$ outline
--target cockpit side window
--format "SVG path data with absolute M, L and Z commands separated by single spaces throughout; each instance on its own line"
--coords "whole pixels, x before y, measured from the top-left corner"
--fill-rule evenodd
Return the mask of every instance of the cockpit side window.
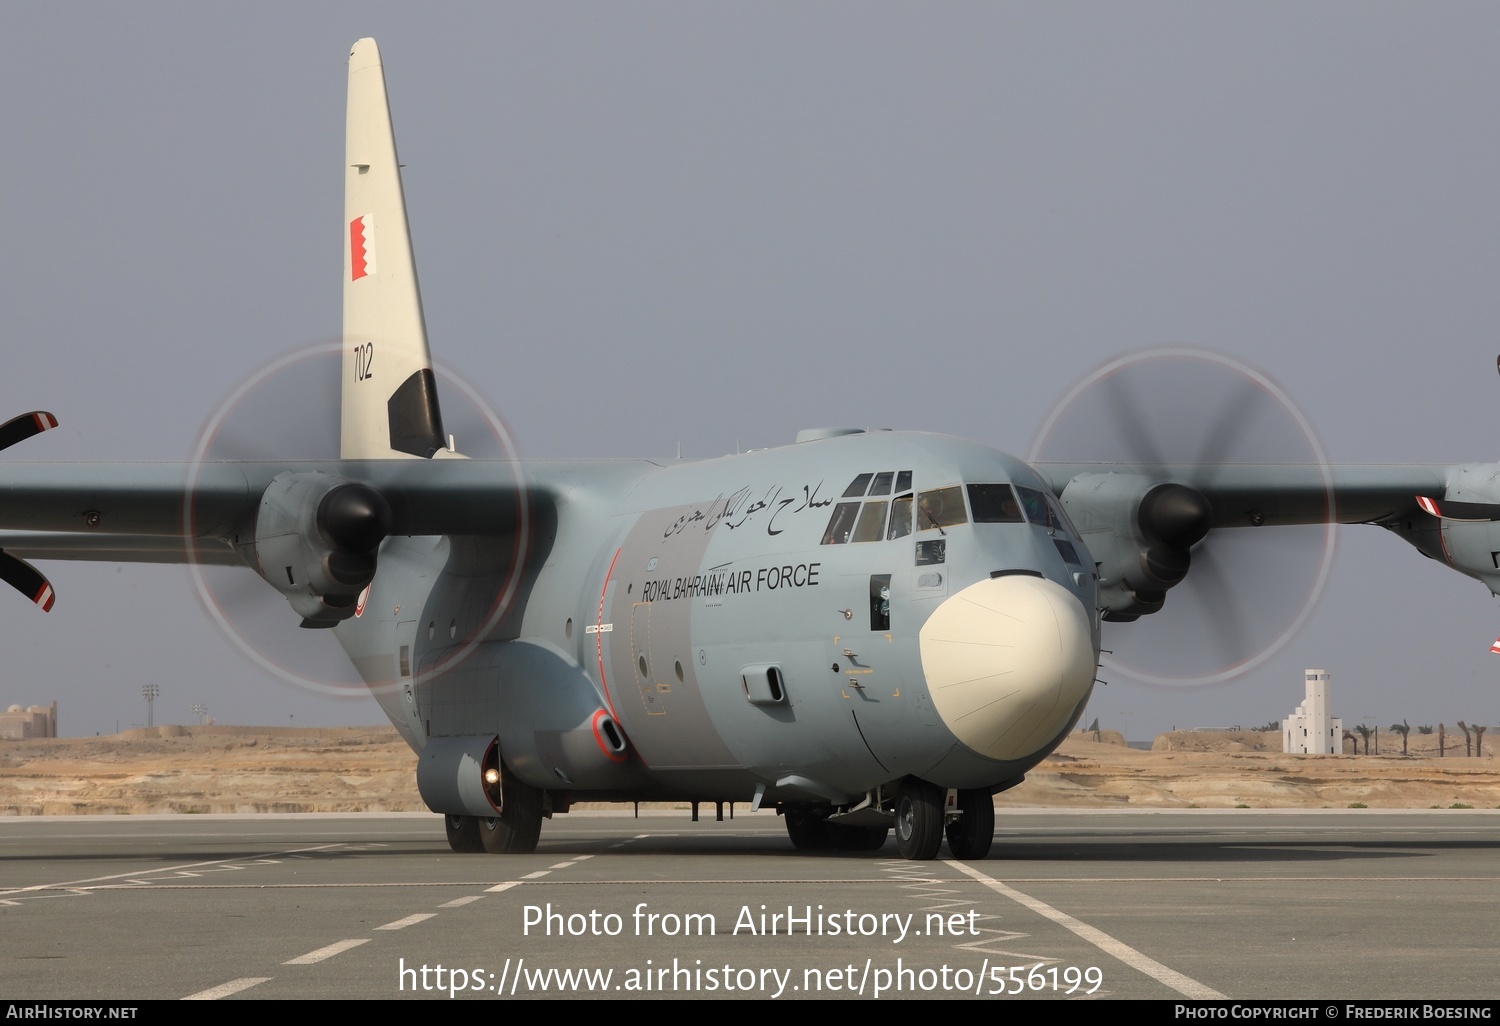
M 1051 493 L 1044 493 L 1051 511 L 1057 524 L 1070 535 L 1076 538 L 1080 536 L 1076 527 L 1072 522 L 1061 503 Z
M 968 491 L 975 523 L 1019 523 L 1023 521 L 1021 507 L 1010 484 L 968 484 Z M 1045 522 L 1045 502 L 1041 506 Z
M 864 495 L 868 487 L 873 476 L 871 473 L 865 473 L 857 476 L 846 489 L 842 496 L 846 498 L 859 497 Z
M 831 515 L 821 545 L 872 542 L 902 538 L 912 533 L 913 499 L 910 488 L 913 471 L 904 470 L 865 473 L 858 475 L 845 490 L 843 498 L 855 500 L 838 503 Z M 936 514 L 937 527 L 966 521 L 960 488 L 954 487 L 930 493 L 934 510 L 947 510 Z M 877 497 L 891 495 L 893 483 L 898 496 L 894 501 Z M 888 527 L 887 510 L 892 511 Z M 859 502 L 868 494 L 869 501 Z
M 848 542 L 860 508 L 860 502 L 837 503 L 824 535 L 821 544 L 843 544 Z
M 918 501 L 918 530 L 923 531 L 963 524 L 967 522 L 967 514 L 963 503 L 962 488 L 956 486 L 921 492 Z
M 884 533 L 888 503 L 883 500 L 865 503 L 852 539 L 854 543 L 880 541 Z
M 1039 490 L 1018 485 L 1016 489 L 1028 521 L 1041 526 L 1052 526 L 1049 517 L 1049 508 L 1044 494 Z
M 914 497 L 910 494 L 905 494 L 895 499 L 892 505 L 892 512 L 889 525 L 888 539 L 892 540 L 907 536 L 912 533 L 912 514 Z

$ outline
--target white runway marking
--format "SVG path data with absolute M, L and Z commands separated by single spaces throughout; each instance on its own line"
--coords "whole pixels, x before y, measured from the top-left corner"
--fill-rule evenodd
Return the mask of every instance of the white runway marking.
M 1224 999 L 1225 995 L 1152 959 L 1126 944 L 1037 899 L 1031 897 L 961 862 L 945 860 L 956 869 L 994 891 L 1051 920 L 1108 954 L 1185 996 L 1201 1000 Z
M 462 897 L 440 904 L 438 908 L 457 908 L 481 899 L 483 895 L 470 895 Z
M 283 965 L 303 965 L 316 963 L 368 942 L 368 938 L 361 939 L 348 939 L 336 942 L 303 955 L 286 961 Z
M 170 867 L 142 872 L 136 869 L 129 872 L 60 883 L 31 885 L 24 887 L 0 890 L 0 897 L 36 891 L 77 887 L 117 880 L 124 880 L 163 873 L 176 873 L 180 876 L 194 876 L 187 870 L 238 862 L 238 859 L 222 859 Z M 294 849 L 294 851 L 320 851 L 339 846 L 333 843 L 309 848 Z M 290 854 L 294 858 L 310 858 L 311 856 Z M 130 882 L 144 882 L 137 879 Z
M 498 884 L 487 889 L 486 893 L 496 893 L 505 891 L 519 885 L 519 881 L 513 880 Z
M 375 928 L 375 929 L 384 931 L 399 930 L 435 917 L 437 913 L 416 913 Z
M 182 1000 L 214 1000 L 234 994 L 269 980 L 271 978 L 241 978 L 220 985 L 182 998 Z

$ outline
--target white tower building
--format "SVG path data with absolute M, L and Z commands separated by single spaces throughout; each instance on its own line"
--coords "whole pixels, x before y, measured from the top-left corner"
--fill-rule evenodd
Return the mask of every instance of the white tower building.
M 1330 718 L 1329 713 L 1329 672 L 1324 669 L 1308 669 L 1304 672 L 1306 697 L 1290 717 L 1283 720 L 1283 752 L 1288 753 L 1315 754 L 1342 754 L 1342 718 Z

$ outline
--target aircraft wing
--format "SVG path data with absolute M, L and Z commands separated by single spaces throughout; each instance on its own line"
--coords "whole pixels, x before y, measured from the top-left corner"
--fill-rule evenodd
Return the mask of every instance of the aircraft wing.
M 205 565 L 245 566 L 231 545 L 218 539 L 204 539 L 190 547 L 186 539 L 151 535 L 106 535 L 53 532 L 16 532 L 0 531 L 0 551 L 30 560 L 65 560 L 119 563 L 197 563 Z
M 1094 559 L 1105 619 L 1126 621 L 1161 610 L 1167 592 L 1188 576 L 1198 544 L 1219 528 L 1328 524 L 1376 524 L 1393 532 L 1425 554 L 1500 592 L 1500 464 L 1479 464 L 1107 463 L 1040 463 L 1035 465 L 1074 523 Z
M 251 566 L 288 598 L 307 626 L 328 627 L 354 613 L 356 596 L 373 580 L 381 544 L 386 537 L 435 535 L 504 538 L 524 544 L 527 524 L 557 501 L 552 489 L 526 487 L 519 464 L 512 461 L 374 459 L 289 464 L 285 462 L 0 464 L 0 578 L 46 610 L 53 604 L 50 582 L 27 559 L 49 559 Z
M 1210 528 L 1245 526 L 1307 524 L 1334 522 L 1351 524 L 1383 522 L 1418 512 L 1417 496 L 1444 496 L 1458 467 L 1434 464 L 1347 464 L 1335 465 L 1258 463 L 1212 464 L 1035 463 L 1035 467 L 1058 496 L 1089 475 L 1125 475 L 1156 483 L 1173 483 L 1192 488 L 1207 499 L 1211 510 Z
M 101 539 L 116 538 L 121 552 L 168 553 L 184 539 L 229 541 L 253 522 L 272 480 L 284 475 L 323 475 L 333 479 L 363 483 L 379 492 L 391 507 L 390 535 L 504 535 L 514 530 L 521 518 L 522 502 L 546 501 L 545 492 L 524 486 L 519 465 L 510 461 L 420 461 L 370 460 L 320 463 L 238 462 L 196 464 L 168 463 L 0 463 L 0 531 L 27 532 L 32 547 L 79 553 L 111 551 Z M 63 536 L 75 533 L 94 540 L 64 545 Z M 113 558 L 104 554 L 56 556 L 50 558 Z M 131 539 L 172 539 L 174 544 L 134 542 Z

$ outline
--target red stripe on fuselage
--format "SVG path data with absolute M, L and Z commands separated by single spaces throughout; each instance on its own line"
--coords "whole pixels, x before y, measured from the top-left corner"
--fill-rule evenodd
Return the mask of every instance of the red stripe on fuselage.
M 601 685 L 604 690 L 606 700 L 609 704 L 611 714 L 618 723 L 619 718 L 612 701 L 606 681 L 602 651 L 603 633 L 598 630 L 603 624 L 603 615 L 607 588 L 616 562 L 621 551 L 618 547 L 616 552 L 613 556 L 601 589 L 601 594 L 596 619 L 596 651 Z
M 626 753 L 613 751 L 603 737 L 599 725 L 599 720 L 608 714 L 602 709 L 596 711 L 591 718 L 590 723 L 594 738 L 602 753 L 612 762 L 623 763 L 626 758 Z

